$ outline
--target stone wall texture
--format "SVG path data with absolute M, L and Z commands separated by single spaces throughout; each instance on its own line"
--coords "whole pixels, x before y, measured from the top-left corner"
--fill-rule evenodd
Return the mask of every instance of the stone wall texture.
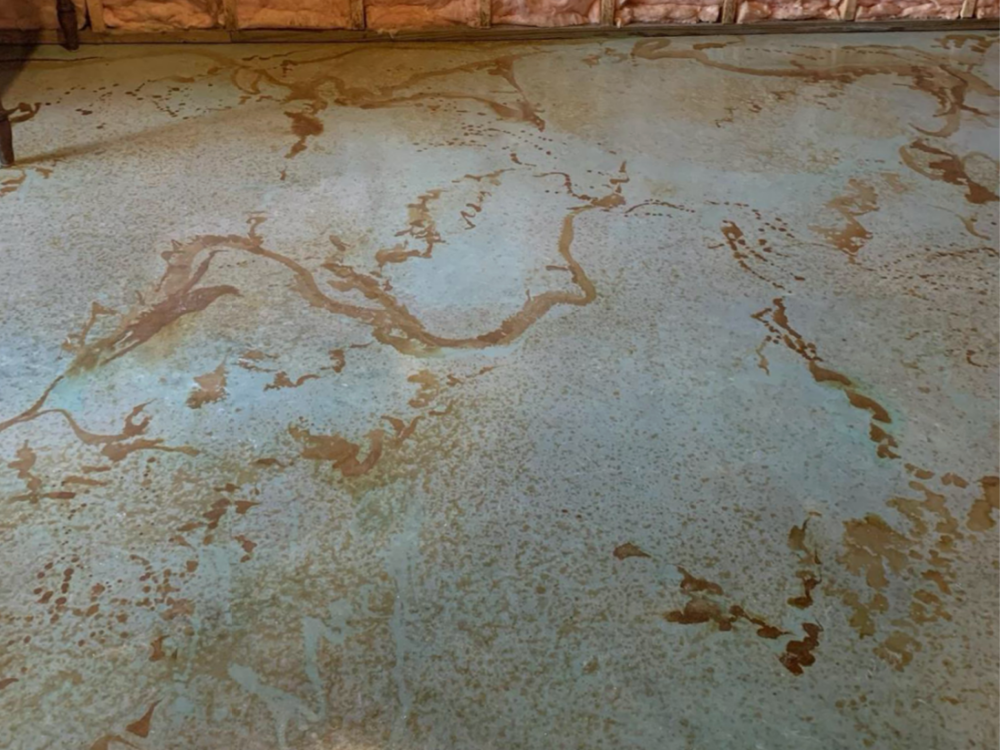
M 479 0 L 363 0 L 365 28 L 382 31 L 484 25 L 479 14 L 489 15 L 488 23 L 495 26 L 505 25 L 546 27 L 592 25 L 601 23 L 601 0 L 490 0 L 489 14 Z M 225 0 L 90 0 L 92 4 L 103 8 L 104 25 L 110 30 L 158 32 L 225 28 L 226 20 Z M 351 0 L 233 0 L 229 22 L 242 29 L 335 29 L 358 28 L 362 21 L 359 8 L 352 27 Z M 615 25 L 642 24 L 713 23 L 722 21 L 723 0 L 613 0 Z M 737 0 L 735 20 L 740 23 L 807 20 L 844 20 L 848 0 Z M 893 19 L 957 19 L 961 15 L 963 0 L 857 0 L 855 21 L 881 21 Z M 31 30 L 57 28 L 56 0 L 0 0 L 0 29 Z M 974 14 L 976 18 L 993 19 L 1000 17 L 1000 0 L 978 0 Z M 81 29 L 87 24 L 87 0 L 75 0 Z

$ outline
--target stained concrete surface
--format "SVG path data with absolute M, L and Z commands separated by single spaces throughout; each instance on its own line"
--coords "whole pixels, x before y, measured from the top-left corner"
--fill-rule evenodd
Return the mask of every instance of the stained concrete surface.
M 269 748 L 984 748 L 997 746 L 998 483 L 997 34 L 713 38 L 456 45 L 87 47 L 75 54 L 40 47 L 27 62 L 4 50 L 20 165 L 0 172 L 0 571 L 0 744 L 6 748 Z

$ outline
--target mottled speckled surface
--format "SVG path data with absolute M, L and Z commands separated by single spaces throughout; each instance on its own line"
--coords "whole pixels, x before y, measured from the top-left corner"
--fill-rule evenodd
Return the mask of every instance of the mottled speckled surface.
M 20 69 L 7 92 L 21 165 L 0 172 L 0 567 L 0 712 L 5 749 L 576 748 L 987 748 L 997 746 L 998 470 L 997 35 L 896 34 L 446 45 L 87 48 L 74 56 L 48 47 L 4 66 Z

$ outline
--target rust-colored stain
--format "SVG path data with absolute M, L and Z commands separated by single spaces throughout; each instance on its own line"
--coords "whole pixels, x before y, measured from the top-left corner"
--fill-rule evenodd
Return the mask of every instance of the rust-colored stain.
M 651 556 L 632 542 L 626 542 L 613 549 L 613 556 L 619 560 L 623 560 L 631 557 L 650 558 Z
M 284 112 L 292 121 L 291 130 L 298 140 L 293 144 L 286 155 L 286 158 L 291 159 L 306 149 L 306 142 L 308 138 L 320 135 L 324 132 L 324 124 L 313 112 Z
M 864 574 L 867 584 L 874 588 L 883 588 L 888 585 L 887 570 L 897 573 L 901 572 L 907 564 L 909 548 L 913 546 L 913 541 L 902 535 L 876 514 L 868 514 L 862 519 L 853 519 L 844 523 L 844 550 L 839 559 L 855 575 Z
M 978 153 L 961 157 L 931 145 L 922 140 L 916 140 L 907 147 L 900 147 L 899 154 L 904 164 L 928 179 L 944 182 L 966 188 L 965 198 L 970 204 L 979 205 L 997 201 L 999 196 L 996 191 L 978 182 L 967 173 L 970 159 L 978 158 L 988 163 L 987 172 L 995 177 L 998 167 L 996 160 L 984 154 Z
M 275 375 L 271 383 L 265 385 L 264 390 L 273 390 L 289 388 L 298 388 L 306 382 L 310 380 L 314 380 L 320 377 L 315 374 L 306 374 L 299 377 L 292 381 L 285 371 L 278 371 Z
M 786 602 L 790 605 L 800 609 L 805 609 L 810 607 L 814 602 L 812 595 L 812 591 L 819 585 L 820 581 L 808 573 L 799 574 L 803 588 L 803 594 L 799 596 L 789 598 Z
M 969 512 L 967 527 L 974 531 L 985 531 L 996 526 L 996 521 L 993 516 L 993 511 L 1000 509 L 1000 477 L 994 476 L 985 476 L 979 480 L 982 495 L 976 498 Z
M 126 726 L 126 731 L 141 738 L 145 738 L 149 735 L 153 713 L 160 701 L 158 700 L 152 703 L 142 717 L 134 722 Z
M 290 426 L 288 432 L 295 440 L 302 444 L 301 455 L 306 459 L 330 462 L 335 470 L 340 471 L 343 476 L 349 478 L 364 475 L 377 464 L 382 455 L 384 432 L 378 429 L 372 430 L 368 435 L 369 449 L 363 460 L 358 459 L 362 449 L 359 444 L 353 443 L 338 435 L 315 435 L 306 429 L 295 426 Z
M 724 593 L 720 585 L 714 582 L 701 578 L 697 578 L 683 568 L 677 567 L 683 578 L 681 585 L 681 590 L 688 593 L 699 592 L 703 592 L 720 595 Z
M 164 659 L 166 655 L 163 649 L 163 642 L 167 636 L 160 635 L 151 642 L 151 652 L 149 660 L 155 662 Z
M 861 217 L 878 210 L 877 193 L 872 186 L 858 179 L 852 179 L 848 181 L 849 192 L 834 198 L 827 203 L 827 207 L 839 214 L 843 220 L 843 226 L 836 228 L 816 226 L 810 227 L 851 259 L 857 254 L 872 237 L 872 233 L 857 220 Z
M 226 375 L 225 362 L 221 362 L 214 371 L 194 378 L 197 385 L 191 392 L 187 400 L 187 405 L 191 408 L 200 408 L 207 403 L 213 403 L 224 399 L 227 394 L 225 387 L 227 382 Z
M 780 658 L 781 663 L 791 672 L 796 675 L 802 675 L 805 668 L 813 665 L 816 660 L 814 652 L 819 647 L 819 637 L 822 629 L 817 623 L 801 623 L 805 636 L 802 640 L 792 640 L 786 644 L 785 651 Z

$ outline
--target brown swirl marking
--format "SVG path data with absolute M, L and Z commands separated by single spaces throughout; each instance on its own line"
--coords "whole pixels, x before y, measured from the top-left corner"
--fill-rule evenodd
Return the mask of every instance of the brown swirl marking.
M 857 179 L 851 179 L 848 183 L 850 191 L 829 201 L 826 206 L 840 215 L 845 223 L 844 227 L 836 228 L 817 226 L 810 227 L 846 255 L 853 262 L 856 255 L 873 235 L 859 222 L 857 218 L 878 210 L 877 193 L 873 187 Z
M 407 241 L 392 248 L 377 250 L 375 257 L 380 268 L 389 263 L 401 263 L 413 257 L 431 258 L 434 246 L 443 239 L 437 230 L 435 221 L 429 207 L 431 202 L 439 200 L 443 190 L 433 189 L 419 196 L 416 202 L 407 205 L 408 213 L 408 228 L 396 233 L 397 237 L 405 236 L 424 242 L 424 250 L 409 249 Z
M 151 722 L 154 711 L 160 701 L 154 701 L 143 716 L 136 721 L 126 726 L 126 731 L 139 737 L 144 738 L 148 737 L 151 726 Z
M 23 185 L 27 178 L 27 172 L 21 168 L 16 169 L 17 176 L 13 176 L 7 177 L 0 181 L 0 199 L 4 196 L 15 192 Z
M 771 262 L 767 258 L 749 247 L 747 240 L 742 230 L 733 221 L 727 221 L 722 225 L 721 230 L 734 258 L 742 269 L 777 289 L 784 291 L 786 287 L 762 274 L 749 264 L 750 257 L 754 257 L 764 262 Z
M 383 415 L 382 419 L 388 422 L 392 427 L 394 431 L 394 445 L 398 446 L 415 432 L 417 426 L 420 420 L 424 419 L 424 415 L 419 415 L 415 417 L 408 423 L 399 418 L 388 415 Z
M 848 85 L 870 76 L 886 76 L 908 80 L 910 88 L 928 94 L 939 104 L 935 115 L 945 121 L 937 131 L 927 131 L 917 126 L 913 128 L 927 135 L 947 137 L 960 128 L 962 111 L 979 116 L 983 113 L 966 103 L 969 93 L 996 98 L 1000 92 L 982 77 L 956 67 L 950 54 L 870 45 L 863 47 L 846 46 L 838 48 L 837 54 L 850 53 L 864 58 L 856 62 L 839 63 L 832 60 L 816 60 L 813 56 L 798 55 L 783 59 L 773 67 L 758 67 L 740 66 L 717 59 L 707 50 L 681 47 L 673 39 L 649 39 L 636 41 L 631 54 L 634 59 L 652 61 L 666 59 L 692 60 L 706 67 L 747 76 L 798 80 L 810 83 L 826 83 L 841 90 Z
M 359 444 L 353 443 L 338 435 L 315 435 L 303 428 L 291 426 L 288 432 L 294 439 L 302 444 L 301 456 L 306 459 L 331 462 L 334 470 L 340 471 L 343 476 L 349 478 L 364 475 L 374 467 L 382 455 L 384 432 L 378 428 L 368 433 L 369 451 L 363 460 L 357 460 L 362 448 Z
M 289 59 L 283 61 L 280 74 L 268 68 L 268 62 L 259 58 L 234 59 L 203 49 L 197 53 L 217 63 L 197 78 L 208 78 L 227 72 L 234 87 L 242 93 L 240 103 L 272 97 L 262 92 L 263 85 L 286 91 L 282 104 L 305 103 L 304 109 L 286 111 L 285 115 L 291 119 L 291 130 L 296 139 L 285 158 L 292 158 L 307 148 L 307 139 L 322 134 L 324 125 L 318 116 L 331 105 L 370 109 L 404 106 L 425 106 L 433 112 L 441 102 L 475 102 L 486 106 L 501 120 L 520 122 L 544 132 L 545 123 L 517 80 L 514 70 L 516 61 L 537 52 L 500 56 L 485 60 L 409 74 L 397 83 L 381 83 L 370 88 L 357 85 L 357 79 L 337 76 L 327 63 L 353 55 L 378 54 L 375 50 L 354 49 L 336 54 L 299 60 Z M 470 75 L 483 74 L 502 79 L 508 84 L 513 100 L 507 104 L 500 99 L 460 90 L 421 88 L 439 81 Z
M 441 385 L 437 377 L 428 370 L 422 370 L 407 377 L 408 382 L 417 384 L 419 387 L 417 394 L 408 401 L 409 405 L 414 408 L 422 408 L 427 406 L 437 398 L 441 389 Z
M 278 371 L 272 382 L 264 386 L 264 391 L 291 388 L 298 388 L 307 381 L 320 378 L 315 374 L 306 374 L 299 377 L 294 381 L 291 380 L 285 371 Z
M 192 390 L 186 402 L 189 408 L 201 408 L 204 404 L 217 402 L 225 398 L 227 394 L 225 386 L 227 382 L 225 364 L 223 360 L 215 370 L 194 378 L 197 387 Z
M 799 609 L 808 609 L 814 602 L 812 592 L 821 582 L 816 571 L 821 564 L 817 549 L 808 547 L 806 540 L 809 518 L 808 516 L 801 526 L 791 526 L 788 537 L 788 546 L 794 552 L 800 553 L 799 560 L 800 568 L 796 573 L 796 577 L 800 579 L 803 589 L 802 595 L 788 598 L 786 603 Z M 811 513 L 810 517 L 819 514 Z
M 346 364 L 346 359 L 344 349 L 337 349 L 329 350 L 328 354 L 332 364 L 329 366 L 321 369 L 330 369 L 339 374 L 344 368 Z
M 626 542 L 616 547 L 613 552 L 613 556 L 619 560 L 623 560 L 631 557 L 646 558 L 652 557 L 632 542 Z
M 557 247 L 576 291 L 549 291 L 527 298 L 522 307 L 493 330 L 465 338 L 449 338 L 432 333 L 373 275 L 365 274 L 333 257 L 321 266 L 333 276 L 324 285 L 343 294 L 359 292 L 369 304 L 348 303 L 324 291 L 318 276 L 291 258 L 266 248 L 256 229 L 265 219 L 251 218 L 248 235 L 203 235 L 186 244 L 172 243 L 172 249 L 161 254 L 167 266 L 160 280 L 146 294 L 137 293 L 137 304 L 123 314 L 94 303 L 81 331 L 67 336 L 63 347 L 75 355 L 64 373 L 53 379 L 36 401 L 20 413 L 0 423 L 0 432 L 51 413 L 62 416 L 82 443 L 101 447 L 102 455 L 116 463 L 136 451 L 154 450 L 197 455 L 198 451 L 190 446 L 172 447 L 163 444 L 163 440 L 143 437 L 152 417 L 136 420 L 146 405 L 135 406 L 119 435 L 99 435 L 83 429 L 66 409 L 43 409 L 51 393 L 62 380 L 103 366 L 135 350 L 182 317 L 199 313 L 224 296 L 240 294 L 232 285 L 198 286 L 219 252 L 229 250 L 269 260 L 292 272 L 295 291 L 311 306 L 370 325 L 375 340 L 411 355 L 430 355 L 442 349 L 479 349 L 510 344 L 557 305 L 586 306 L 596 298 L 596 288 L 572 254 L 575 217 L 593 209 L 609 210 L 623 205 L 622 186 L 629 180 L 624 162 L 617 175 L 608 178 L 608 192 L 599 196 L 582 196 L 574 191 L 567 177 L 567 190 L 583 202 L 564 215 Z M 269 355 L 253 350 L 242 355 L 238 365 L 254 371 Z M 333 460 L 351 472 L 366 464 L 342 457 Z M 332 436 L 323 451 L 352 450 Z M 99 323 L 111 332 L 96 332 Z M 71 497 L 73 493 L 63 492 L 60 497 Z
M 812 595 L 812 591 L 819 585 L 820 581 L 807 571 L 798 571 L 797 575 L 801 580 L 803 588 L 803 594 L 799 596 L 787 598 L 787 603 L 791 606 L 801 609 L 806 609 L 812 606 L 814 602 Z
M 37 455 L 26 440 L 25 442 L 17 451 L 15 460 L 8 463 L 8 467 L 17 471 L 18 479 L 24 482 L 29 493 L 27 497 L 36 498 L 42 486 L 42 480 L 31 472 L 37 460 Z
M 895 459 L 900 455 L 893 450 L 899 447 L 896 439 L 884 429 L 874 423 L 891 424 L 891 416 L 883 406 L 869 396 L 862 394 L 848 376 L 819 364 L 824 361 L 817 353 L 815 344 L 808 341 L 790 325 L 783 298 L 774 298 L 771 306 L 754 313 L 751 317 L 763 324 L 768 331 L 763 344 L 780 343 L 806 361 L 811 375 L 817 383 L 825 383 L 842 390 L 852 407 L 872 413 L 872 421 L 869 425 L 869 438 L 877 444 L 876 453 L 881 458 Z
M 261 372 L 270 373 L 275 371 L 258 364 L 262 361 L 276 359 L 275 355 L 267 354 L 259 350 L 249 350 L 243 353 L 236 364 L 243 369 L 253 372 Z
M 2 690 L 17 682 L 19 682 L 19 678 L 0 678 L 0 690 Z
M 928 144 L 922 140 L 916 140 L 907 147 L 900 147 L 899 152 L 902 161 L 911 169 L 929 179 L 963 187 L 966 191 L 965 198 L 968 203 L 979 205 L 998 201 L 998 195 L 994 190 L 974 180 L 967 171 L 969 161 L 974 158 L 980 158 L 990 162 L 990 173 L 995 174 L 998 166 L 996 160 L 984 154 L 977 152 L 961 157 Z
M 725 613 L 722 606 L 712 598 L 724 596 L 723 588 L 716 583 L 696 577 L 683 568 L 677 567 L 683 578 L 680 588 L 689 597 L 684 607 L 666 612 L 662 616 L 667 622 L 683 625 L 714 623 L 720 632 L 731 632 L 735 624 L 742 620 L 754 626 L 757 637 L 773 640 L 789 635 L 789 632 L 769 623 L 762 618 L 750 614 L 740 605 L 732 604 Z M 818 644 L 818 634 L 822 629 L 817 625 L 807 623 L 803 625 L 807 635 L 805 641 L 790 641 L 786 646 L 786 652 L 780 658 L 781 663 L 795 674 L 802 674 L 802 667 L 811 665 L 815 660 L 811 653 Z

